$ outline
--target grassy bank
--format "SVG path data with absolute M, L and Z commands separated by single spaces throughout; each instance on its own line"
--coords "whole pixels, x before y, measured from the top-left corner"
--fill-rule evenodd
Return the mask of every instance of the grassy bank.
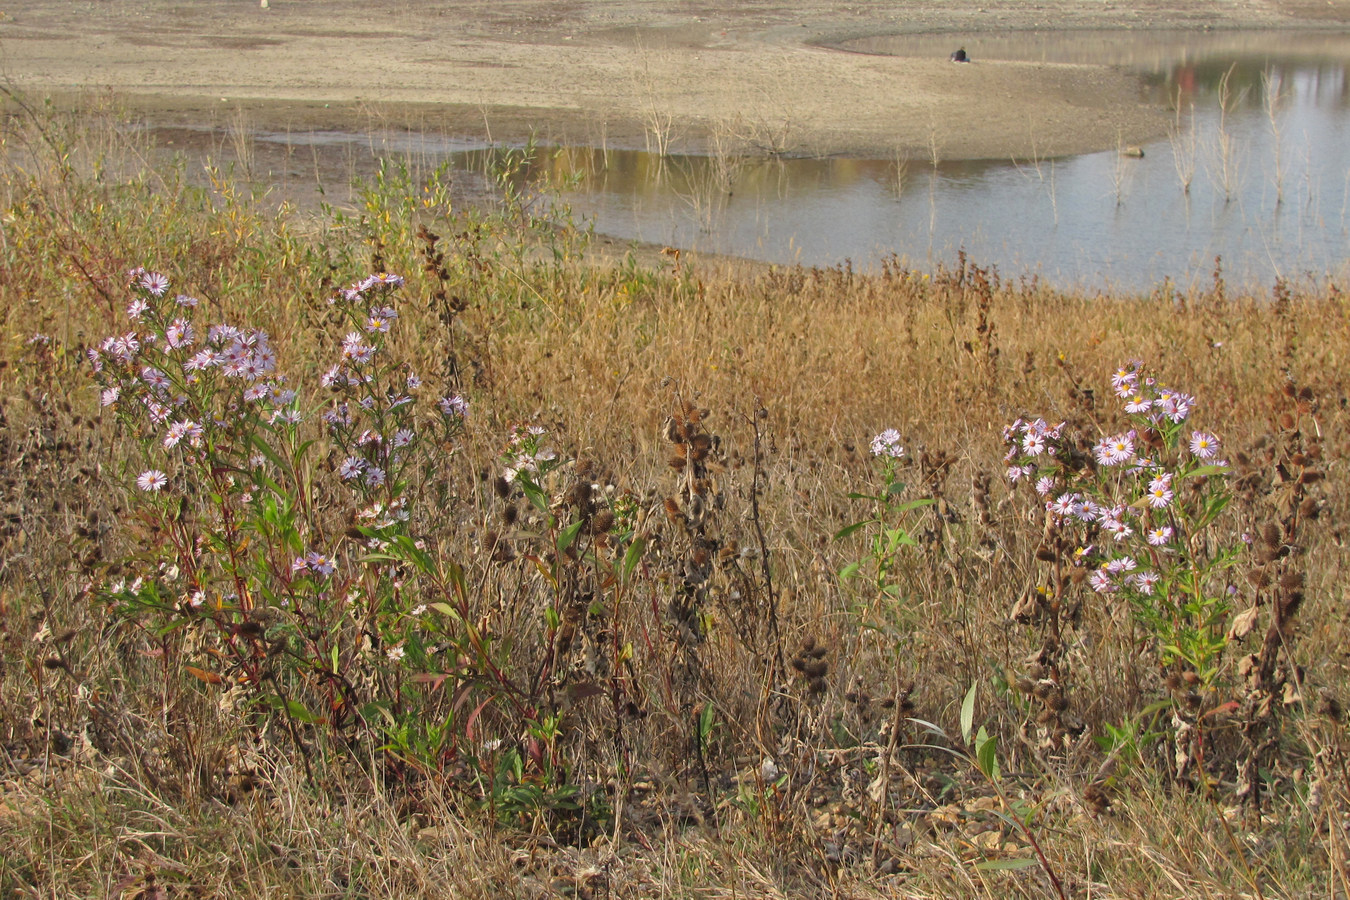
M 359 192 L 360 209 L 305 219 L 271 209 L 223 171 L 196 188 L 182 167 L 136 168 L 136 141 L 90 118 L 17 114 L 8 121 L 0 241 L 3 564 L 0 580 L 0 890 L 8 896 L 986 896 L 1292 896 L 1350 890 L 1345 881 L 1347 795 L 1343 591 L 1346 299 L 1338 288 L 1234 297 L 1221 281 L 1194 295 L 1080 296 L 1003 278 L 965 258 L 935 272 L 721 267 L 669 255 L 656 265 L 594 262 L 586 236 L 520 193 L 487 210 L 452 209 L 446 172 L 411 175 L 392 164 Z M 1113 518 L 1047 511 L 1065 494 L 1122 505 Z M 1195 397 L 1189 413 L 1124 412 L 1126 402 L 1165 403 L 1164 385 Z M 1135 449 L 1119 466 L 1102 451 L 1115 437 Z

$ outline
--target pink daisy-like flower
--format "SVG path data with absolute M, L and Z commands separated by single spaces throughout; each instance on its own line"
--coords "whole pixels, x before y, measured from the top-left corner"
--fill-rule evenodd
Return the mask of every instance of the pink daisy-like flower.
M 1043 453 L 1046 448 L 1046 441 L 1044 435 L 1040 433 L 1029 432 L 1024 437 L 1022 443 L 1023 451 L 1028 455 L 1033 456 L 1037 456 Z
M 139 321 L 149 308 L 148 302 L 141 298 L 135 298 L 129 304 L 126 311 L 129 318 L 133 321 Z
M 1117 591 L 1118 587 L 1113 580 L 1109 572 L 1099 568 L 1089 575 L 1089 584 L 1094 592 L 1101 593 L 1113 593 Z
M 345 481 L 349 481 L 358 478 L 366 465 L 365 461 L 357 457 L 347 457 L 340 466 L 338 472 L 340 478 Z
M 1209 459 L 1214 457 L 1217 452 L 1219 444 L 1218 439 L 1210 433 L 1197 431 L 1192 433 L 1189 445 L 1190 452 L 1199 459 Z
M 378 487 L 384 484 L 386 479 L 386 474 L 383 468 L 371 465 L 365 469 L 364 476 L 364 480 L 367 485 L 371 487 Z
M 185 308 L 193 308 L 197 306 L 199 302 L 197 298 L 184 294 L 178 294 L 175 298 L 174 302 L 179 306 Z
M 1135 560 L 1128 556 L 1116 557 L 1105 564 L 1102 569 L 1113 574 L 1122 574 L 1132 572 L 1137 566 Z
M 1142 394 L 1134 394 L 1129 396 L 1124 408 L 1127 413 L 1132 414 L 1142 414 L 1147 412 L 1153 406 L 1152 401 L 1147 399 Z
M 1133 458 L 1134 445 L 1132 433 L 1126 433 L 1105 438 L 1094 447 L 1094 455 L 1100 465 L 1111 466 L 1123 464 Z
M 1054 500 L 1047 502 L 1046 507 L 1049 512 L 1061 518 L 1067 517 L 1073 514 L 1080 501 L 1079 495 L 1075 493 L 1064 493 Z
M 892 428 L 884 430 L 871 440 L 870 447 L 872 454 L 879 457 L 899 458 L 903 456 L 904 449 L 900 442 L 901 438 L 898 430 Z
M 311 551 L 305 555 L 304 560 L 309 569 L 319 575 L 328 576 L 334 573 L 336 567 L 333 559 L 316 551 Z
M 165 334 L 166 340 L 170 348 L 177 349 L 190 345 L 194 340 L 194 332 L 192 324 L 184 318 L 177 318 L 167 328 Z
M 1162 546 L 1167 544 L 1170 540 L 1174 530 L 1169 526 L 1160 526 L 1149 531 L 1146 538 L 1148 543 L 1153 546 Z
M 1170 486 L 1171 478 L 1170 473 L 1165 473 L 1153 479 L 1149 484 L 1146 496 L 1151 507 L 1155 509 L 1161 509 L 1167 507 L 1175 496 Z
M 152 469 L 142 472 L 138 477 L 136 482 L 139 489 L 145 492 L 159 492 L 167 483 L 167 477 L 165 473 L 159 470 Z
M 1101 522 L 1102 529 L 1113 536 L 1114 540 L 1118 542 L 1123 541 L 1133 533 L 1133 529 L 1125 522 L 1121 519 L 1117 518 L 1110 518 Z
M 111 406 L 117 402 L 120 397 L 120 387 L 113 386 L 103 390 L 100 395 L 100 405 L 104 407 Z
M 1131 581 L 1139 592 L 1146 595 L 1152 595 L 1160 579 L 1159 573 L 1149 570 L 1137 572 L 1131 576 Z
M 169 286 L 169 280 L 167 276 L 156 272 L 146 272 L 139 277 L 138 284 L 149 293 L 156 297 L 163 296 Z
M 167 449 L 172 449 L 182 440 L 187 436 L 190 428 L 195 424 L 188 420 L 182 420 L 171 424 L 168 429 L 162 445 Z
M 469 402 L 459 394 L 454 394 L 441 398 L 436 402 L 443 415 L 450 418 L 466 418 L 469 411 Z
M 218 360 L 217 352 L 210 349 L 203 349 L 187 360 L 183 365 L 184 370 L 190 372 L 200 371 L 210 367 L 216 364 Z
M 1136 368 L 1120 367 L 1112 377 L 1112 385 L 1118 396 L 1122 398 L 1129 397 L 1136 389 L 1138 376 Z
M 1035 490 L 1039 496 L 1048 496 L 1054 486 L 1054 478 L 1050 476 L 1043 476 L 1036 481 Z

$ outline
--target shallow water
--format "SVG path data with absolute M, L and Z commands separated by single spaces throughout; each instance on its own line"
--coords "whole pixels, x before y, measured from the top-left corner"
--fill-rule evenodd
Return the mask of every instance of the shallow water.
M 891 257 L 922 268 L 953 260 L 961 248 L 980 265 L 996 265 L 1005 276 L 1037 275 L 1057 287 L 1149 291 L 1168 279 L 1181 288 L 1212 279 L 1217 256 L 1228 284 L 1268 289 L 1278 277 L 1296 281 L 1346 277 L 1350 243 L 1350 35 L 1291 33 L 1060 32 L 960 39 L 938 36 L 871 38 L 845 44 L 843 51 L 943 56 L 962 43 L 976 65 L 997 59 L 1108 63 L 1144 73 L 1143 100 L 1168 104 L 1178 111 L 1170 137 L 1145 145 L 1142 159 L 1111 151 L 1065 158 L 962 162 L 911 160 L 737 158 L 731 155 L 658 157 L 634 150 L 539 149 L 529 173 L 565 186 L 561 198 L 580 217 L 593 219 L 598 231 L 615 237 L 777 262 L 868 267 Z M 424 133 L 249 132 L 245 143 L 237 135 L 178 130 L 178 147 L 212 142 L 218 159 L 246 154 L 249 169 L 270 178 L 283 197 L 312 205 L 317 184 L 340 203 L 352 178 L 370 174 L 374 155 L 396 156 L 422 172 L 449 160 L 461 198 L 484 196 L 488 149 L 482 143 Z
M 1066 158 L 943 163 L 842 159 L 741 161 L 676 156 L 661 166 L 642 153 L 569 154 L 574 169 L 585 174 L 583 188 L 565 195 L 578 212 L 594 217 L 600 232 L 772 261 L 867 266 L 892 255 L 920 267 L 953 259 L 959 248 L 980 264 L 996 264 L 1005 275 L 1035 274 L 1056 285 L 1147 291 L 1168 278 L 1181 287 L 1211 279 L 1218 256 L 1228 283 L 1267 288 L 1277 279 L 1319 279 L 1344 274 L 1350 243 L 1350 36 L 1278 34 L 1162 35 L 1063 33 L 965 40 L 973 60 L 1104 61 L 1146 73 L 1146 99 L 1169 103 L 1179 110 L 1172 137 L 1145 145 L 1142 159 L 1112 151 Z M 931 55 L 952 49 L 952 39 L 905 37 L 854 42 L 849 49 Z

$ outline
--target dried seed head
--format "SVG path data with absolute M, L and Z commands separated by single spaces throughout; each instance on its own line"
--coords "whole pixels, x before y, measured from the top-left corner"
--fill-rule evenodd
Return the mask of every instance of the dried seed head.
M 1266 587 L 1270 582 L 1270 576 L 1268 570 L 1263 567 L 1249 571 L 1246 577 L 1249 583 L 1258 590 Z
M 1165 684 L 1169 691 L 1174 692 L 1180 690 L 1182 683 L 1180 676 L 1173 672 L 1169 672 L 1165 679 Z
M 1029 678 L 1025 676 L 1019 676 L 1015 682 L 1015 687 L 1019 693 L 1028 694 L 1033 692 L 1035 688 L 1035 683 Z
M 506 499 L 510 496 L 511 490 L 509 482 L 503 476 L 497 476 L 493 481 L 493 489 L 495 494 L 502 499 Z
M 1042 561 L 1052 561 L 1056 558 L 1054 553 L 1049 547 L 1042 545 L 1035 550 L 1035 558 Z
M 1290 431 L 1294 430 L 1296 422 L 1293 416 L 1290 413 L 1286 412 L 1279 415 L 1278 422 L 1281 428 L 1286 431 Z
M 673 521 L 681 521 L 683 517 L 678 501 L 672 497 L 667 497 L 664 502 L 664 508 L 668 517 Z
M 812 659 L 807 661 L 803 670 L 808 677 L 815 678 L 820 678 L 825 676 L 828 671 L 828 663 L 822 659 Z
M 1269 522 L 1261 527 L 1261 539 L 1266 546 L 1274 549 L 1280 547 L 1284 541 L 1279 527 L 1274 522 Z
M 1069 707 L 1069 699 L 1062 693 L 1055 693 L 1046 700 L 1046 706 L 1057 712 L 1061 712 Z
M 1296 614 L 1304 599 L 1304 593 L 1301 591 L 1291 591 L 1280 604 L 1281 617 L 1286 620 L 1290 619 Z
M 505 506 L 503 510 L 502 519 L 504 524 L 509 527 L 513 525 L 518 520 L 519 514 L 519 508 L 513 503 Z
M 596 532 L 608 532 L 614 525 L 616 518 L 613 512 L 609 510 L 603 510 L 595 516 L 592 523 L 592 530 Z
M 1304 583 L 1304 578 L 1301 573 L 1293 572 L 1288 572 L 1281 576 L 1279 583 L 1281 588 L 1288 590 L 1296 590 L 1301 589 Z

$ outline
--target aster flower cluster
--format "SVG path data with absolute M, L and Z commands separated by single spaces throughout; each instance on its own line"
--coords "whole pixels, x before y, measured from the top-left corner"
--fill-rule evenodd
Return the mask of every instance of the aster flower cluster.
M 123 424 L 164 450 L 162 468 L 145 469 L 135 481 L 140 490 L 150 493 L 162 491 L 185 462 L 205 460 L 207 454 L 241 449 L 248 422 L 283 424 L 299 422 L 295 394 L 275 372 L 277 359 L 266 332 L 222 323 L 202 327 L 194 318 L 198 300 L 185 294 L 170 296 L 168 276 L 138 268 L 128 273 L 132 298 L 126 309 L 129 329 L 108 337 L 86 352 L 100 390 L 100 406 L 111 409 Z
M 339 292 L 329 303 L 344 312 L 351 328 L 341 343 L 337 362 L 321 376 L 321 384 L 329 394 L 328 406 L 321 417 L 341 451 L 334 474 L 371 504 L 362 511 L 362 518 L 380 525 L 407 520 L 408 510 L 401 498 L 403 475 L 416 450 L 426 438 L 416 418 L 417 398 L 423 387 L 422 378 L 389 356 L 386 345 L 400 317 L 392 298 L 404 282 L 400 276 L 375 274 Z M 444 439 L 462 426 L 468 414 L 468 402 L 456 393 L 436 401 L 440 414 L 432 423 Z
M 1210 432 L 1191 429 L 1187 422 L 1197 403 L 1192 395 L 1163 386 L 1136 362 L 1117 370 L 1111 382 L 1130 427 L 1090 443 L 1075 440 L 1065 422 L 1052 426 L 1042 419 L 1018 420 L 1005 428 L 1007 478 L 1012 484 L 1031 482 L 1053 530 L 1072 539 L 1072 565 L 1087 569 L 1086 583 L 1099 595 L 1119 594 L 1130 600 L 1139 614 L 1154 625 L 1195 598 L 1180 596 L 1205 581 L 1212 560 L 1198 558 L 1194 537 L 1212 522 L 1227 502 L 1226 462 L 1219 458 L 1219 440 Z
M 469 400 L 454 392 L 432 392 L 397 353 L 400 277 L 373 274 L 336 294 L 331 303 L 346 323 L 333 348 L 333 364 L 302 398 L 278 371 L 278 356 L 266 331 L 209 317 L 193 297 L 174 291 L 167 275 L 136 268 L 129 275 L 129 300 L 122 325 L 88 352 L 102 407 L 122 425 L 121 434 L 138 443 L 144 463 L 133 470 L 135 513 L 159 526 L 135 555 L 140 578 L 89 585 L 120 617 L 148 621 L 149 631 L 178 643 L 178 652 L 195 662 L 188 670 L 206 682 L 257 691 L 269 701 L 252 709 L 317 710 L 334 725 L 357 714 L 354 685 L 383 685 L 386 679 L 345 667 L 421 667 L 451 646 L 464 649 L 436 616 L 422 616 L 422 578 L 436 584 L 435 595 L 451 596 L 445 567 L 411 531 L 417 484 L 444 483 L 444 466 L 471 414 Z M 522 482 L 541 477 L 557 462 L 541 428 L 520 428 L 512 435 L 509 456 Z M 331 488 L 349 492 L 354 509 L 333 509 Z M 285 702 L 265 692 L 287 690 Z
M 523 480 L 535 485 L 559 463 L 557 453 L 547 445 L 548 430 L 539 425 L 516 425 L 501 456 L 504 470 L 503 475 L 507 482 L 519 482 Z

